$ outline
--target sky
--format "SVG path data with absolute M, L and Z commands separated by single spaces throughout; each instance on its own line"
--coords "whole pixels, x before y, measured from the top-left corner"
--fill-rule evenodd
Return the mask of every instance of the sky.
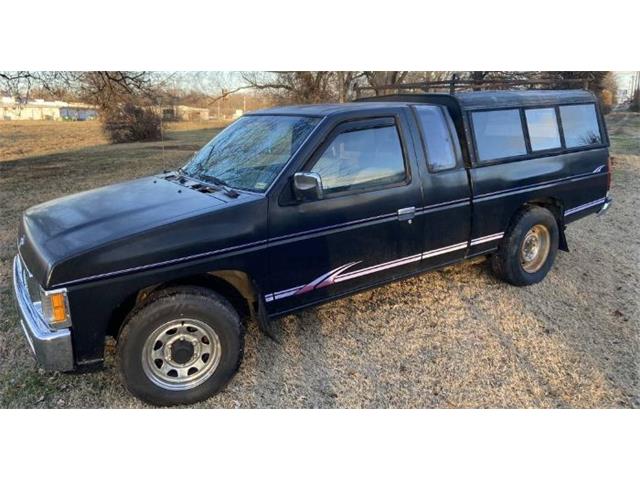
M 633 75 L 637 72 L 631 71 L 620 71 L 615 73 L 618 81 L 619 88 L 622 90 L 629 90 L 631 86 L 631 82 Z

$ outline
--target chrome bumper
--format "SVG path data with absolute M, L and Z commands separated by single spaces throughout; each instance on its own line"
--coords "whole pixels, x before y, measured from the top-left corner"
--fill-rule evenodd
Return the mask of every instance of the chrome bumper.
M 15 301 L 21 317 L 21 324 L 26 337 L 39 365 L 46 370 L 67 371 L 74 369 L 73 353 L 70 329 L 50 330 L 33 304 L 24 281 L 24 269 L 18 255 L 13 261 L 13 280 Z
M 613 200 L 611 197 L 607 196 L 604 203 L 600 209 L 597 213 L 598 216 L 605 214 L 609 208 Z

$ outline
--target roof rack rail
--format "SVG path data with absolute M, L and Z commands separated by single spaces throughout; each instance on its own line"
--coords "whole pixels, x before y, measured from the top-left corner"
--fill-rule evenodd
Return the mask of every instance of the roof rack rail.
M 460 79 L 454 74 L 450 80 L 408 83 L 404 83 L 388 84 L 376 86 L 360 86 L 356 84 L 354 88 L 356 99 L 361 98 L 362 92 L 373 91 L 374 96 L 386 95 L 394 91 L 398 93 L 402 90 L 410 90 L 406 93 L 411 93 L 416 90 L 424 92 L 433 92 L 436 90 L 448 90 L 448 94 L 454 94 L 457 88 L 468 89 L 476 91 L 489 88 L 496 89 L 502 89 L 506 87 L 523 86 L 536 87 L 553 86 L 557 88 L 560 84 L 569 87 L 577 85 L 581 85 L 587 91 L 590 83 L 588 79 L 546 79 L 524 80 L 501 80 L 497 79 L 479 80 L 470 80 Z

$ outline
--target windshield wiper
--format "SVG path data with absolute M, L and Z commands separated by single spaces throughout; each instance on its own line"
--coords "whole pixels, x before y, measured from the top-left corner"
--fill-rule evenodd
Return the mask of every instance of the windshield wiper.
M 225 181 L 217 177 L 211 175 L 203 174 L 199 174 L 199 177 L 203 179 L 204 181 L 209 182 L 216 186 L 220 187 L 226 195 L 232 198 L 237 198 L 240 194 L 235 190 Z
M 188 178 L 188 176 L 182 166 L 177 169 L 177 172 L 181 178 L 179 179 L 179 183 L 184 184 L 186 180 L 184 179 Z
M 180 176 L 184 178 L 189 178 L 206 182 L 211 184 L 217 187 L 221 190 L 228 196 L 232 198 L 237 198 L 240 194 L 235 190 L 225 181 L 217 177 L 199 172 L 197 172 L 191 175 L 187 173 L 183 167 L 179 167 L 177 171 Z

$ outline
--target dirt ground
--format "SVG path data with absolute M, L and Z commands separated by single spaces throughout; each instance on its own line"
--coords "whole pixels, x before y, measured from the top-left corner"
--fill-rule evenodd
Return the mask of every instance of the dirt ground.
M 198 407 L 409 407 L 570 407 L 605 408 L 640 407 L 640 268 L 640 115 L 617 113 L 608 117 L 614 153 L 613 205 L 607 216 L 586 218 L 567 229 L 571 253 L 560 252 L 547 279 L 534 287 L 516 288 L 493 279 L 485 262 L 466 263 L 377 289 L 284 318 L 275 325 L 279 344 L 261 335 L 252 324 L 248 330 L 245 360 L 237 375 L 222 393 Z M 0 163 L 0 407 L 145 407 L 119 385 L 110 343 L 105 370 L 86 375 L 42 373 L 35 365 L 21 331 L 11 296 L 11 263 L 15 250 L 16 229 L 21 212 L 28 206 L 66 194 L 148 174 L 181 164 L 195 149 L 215 134 L 215 129 L 170 132 L 163 151 L 160 143 L 141 143 L 115 146 L 101 145 Z M 7 145 L 0 129 L 0 145 Z

